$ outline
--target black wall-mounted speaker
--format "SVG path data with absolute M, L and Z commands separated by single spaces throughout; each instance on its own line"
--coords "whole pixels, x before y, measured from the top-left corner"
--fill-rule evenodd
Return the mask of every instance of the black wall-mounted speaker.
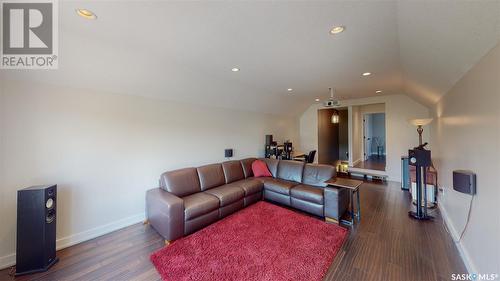
M 476 174 L 471 171 L 465 170 L 456 170 L 454 171 L 453 172 L 453 188 L 454 190 L 459 192 L 468 194 L 473 195 L 476 193 Z
M 16 276 L 21 275 L 45 271 L 58 261 L 56 254 L 56 223 L 57 189 L 57 185 L 49 186 L 35 186 L 19 190 L 17 196 L 17 236 L 16 259 Z
M 228 158 L 233 157 L 233 149 L 225 149 L 225 157 Z
M 266 140 L 265 145 L 272 145 L 273 141 L 273 135 L 266 135 Z

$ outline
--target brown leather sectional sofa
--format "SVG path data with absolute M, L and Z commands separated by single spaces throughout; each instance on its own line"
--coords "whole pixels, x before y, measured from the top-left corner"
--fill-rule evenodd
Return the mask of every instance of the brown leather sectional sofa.
M 263 198 L 268 201 L 276 202 L 288 206 L 322 217 L 337 221 L 347 208 L 348 202 L 348 193 L 346 189 L 341 189 L 326 187 L 325 181 L 335 176 L 335 167 L 326 165 L 306 164 L 302 162 L 270 159 L 263 159 L 274 177 L 254 178 L 251 165 L 255 158 L 249 158 L 241 160 L 230 161 L 193 168 L 188 168 L 166 172 L 161 175 L 159 188 L 148 190 L 146 196 L 146 209 L 149 222 L 166 240 L 171 241 L 192 233 Z

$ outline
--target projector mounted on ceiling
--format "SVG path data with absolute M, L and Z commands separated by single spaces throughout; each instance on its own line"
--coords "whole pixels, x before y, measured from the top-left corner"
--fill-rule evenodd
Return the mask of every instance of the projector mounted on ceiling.
M 325 101 L 324 104 L 325 107 L 331 107 L 338 106 L 341 104 L 339 103 L 341 102 L 337 101 L 327 100 L 329 101 Z
M 339 101 L 334 99 L 334 89 L 330 87 L 329 89 L 330 95 L 330 99 L 324 102 L 324 107 L 332 107 L 340 105 L 340 103 Z

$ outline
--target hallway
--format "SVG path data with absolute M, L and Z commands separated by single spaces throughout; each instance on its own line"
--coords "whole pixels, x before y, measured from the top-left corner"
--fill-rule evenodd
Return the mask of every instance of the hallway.
M 366 169 L 382 171 L 385 171 L 386 161 L 386 157 L 382 155 L 381 156 L 371 155 L 368 160 L 362 161 L 355 165 L 354 168 Z

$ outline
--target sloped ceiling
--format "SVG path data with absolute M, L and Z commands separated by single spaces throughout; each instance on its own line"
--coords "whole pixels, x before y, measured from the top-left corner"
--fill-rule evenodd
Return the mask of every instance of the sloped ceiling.
M 470 69 L 490 50 L 498 43 L 500 36 L 500 1 L 399 1 L 398 6 L 398 29 L 400 49 L 400 59 L 404 81 L 404 92 L 424 104 L 429 105 L 436 102 Z
M 127 94 L 207 105 L 278 114 L 298 114 L 314 102 L 315 98 L 328 99 L 328 87 L 335 87 L 341 99 L 374 96 L 377 89 L 386 94 L 405 93 L 427 105 L 434 103 L 487 52 L 499 42 L 500 1 L 454 1 L 272 1 L 267 2 L 161 1 L 59 1 L 59 69 L 54 71 L 23 71 L 1 70 L 1 79 L 10 79 L 41 82 L 121 94 Z M 92 21 L 77 17 L 75 8 L 86 8 L 98 14 L 98 20 Z M 333 25 L 346 25 L 346 31 L 336 36 L 329 35 L 329 31 Z M 374 73 L 366 78 L 360 74 L 366 71 Z M 241 72 L 231 72 L 232 67 L 239 67 Z M 287 88 L 294 88 L 291 94 L 287 92 Z

